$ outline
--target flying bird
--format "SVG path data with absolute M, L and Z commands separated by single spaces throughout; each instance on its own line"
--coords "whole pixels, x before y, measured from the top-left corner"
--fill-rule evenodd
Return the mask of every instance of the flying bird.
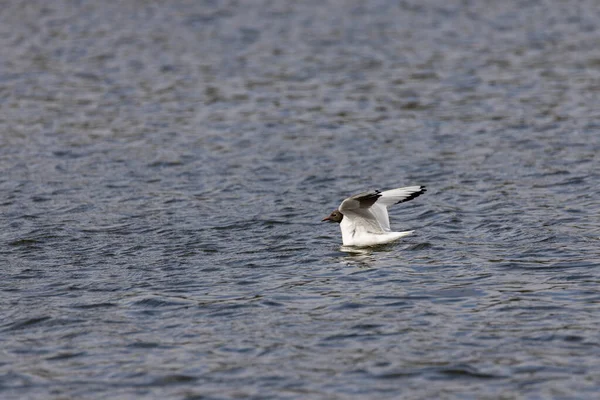
M 417 197 L 426 192 L 425 186 L 410 186 L 384 191 L 374 190 L 361 193 L 345 199 L 338 208 L 321 221 L 336 222 L 340 224 L 343 246 L 371 246 L 389 243 L 410 234 L 415 231 L 391 232 L 387 208 L 388 206 L 408 201 Z

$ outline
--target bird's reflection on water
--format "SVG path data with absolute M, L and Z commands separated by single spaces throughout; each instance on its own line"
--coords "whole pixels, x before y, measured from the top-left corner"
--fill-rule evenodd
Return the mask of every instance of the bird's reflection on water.
M 375 268 L 379 258 L 376 254 L 387 253 L 398 250 L 397 244 L 387 244 L 383 245 L 366 247 L 342 246 L 338 249 L 345 254 L 339 257 L 339 261 L 351 266 L 355 266 L 361 268 Z
M 339 262 L 347 265 L 360 268 L 374 268 L 377 259 L 373 255 L 373 248 L 368 247 L 366 248 L 362 248 L 350 246 L 342 246 L 338 249 L 344 254 L 336 257 Z

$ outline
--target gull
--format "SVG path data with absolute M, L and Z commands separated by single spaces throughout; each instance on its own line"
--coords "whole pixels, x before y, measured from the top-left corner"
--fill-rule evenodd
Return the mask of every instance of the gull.
M 321 221 L 336 222 L 340 224 L 343 246 L 357 246 L 362 247 L 386 244 L 413 233 L 414 231 L 395 232 L 391 231 L 387 209 L 388 206 L 408 201 L 417 197 L 426 192 L 425 186 L 411 186 L 384 191 L 374 190 L 360 193 L 344 200 L 337 209 Z

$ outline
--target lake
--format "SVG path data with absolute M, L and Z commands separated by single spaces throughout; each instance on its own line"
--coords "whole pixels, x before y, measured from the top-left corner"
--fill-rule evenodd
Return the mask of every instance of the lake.
M 0 398 L 13 399 L 597 399 L 600 386 L 600 9 L 596 1 L 276 1 L 37 1 L 5 1 L 0 18 L 0 224 L 0 344 Z M 415 230 L 414 234 L 390 245 L 352 251 L 342 248 L 339 226 L 320 222 L 346 197 L 370 189 L 386 189 L 426 184 L 426 194 L 389 209 L 392 230 Z

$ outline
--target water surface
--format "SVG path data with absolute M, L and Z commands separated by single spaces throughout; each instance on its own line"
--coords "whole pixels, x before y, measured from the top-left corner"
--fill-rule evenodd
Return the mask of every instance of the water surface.
M 105 2 L 59 1 L 7 1 L 0 16 L 0 223 L 0 344 L 0 396 L 4 399 L 233 399 L 397 399 L 596 398 L 600 385 L 600 249 L 600 90 L 600 10 L 595 2 L 290 1 Z M 392 229 L 417 231 L 399 243 L 360 252 L 343 251 L 338 226 L 319 222 L 347 196 L 368 189 L 386 189 L 417 184 L 428 185 L 427 194 L 390 210 Z

